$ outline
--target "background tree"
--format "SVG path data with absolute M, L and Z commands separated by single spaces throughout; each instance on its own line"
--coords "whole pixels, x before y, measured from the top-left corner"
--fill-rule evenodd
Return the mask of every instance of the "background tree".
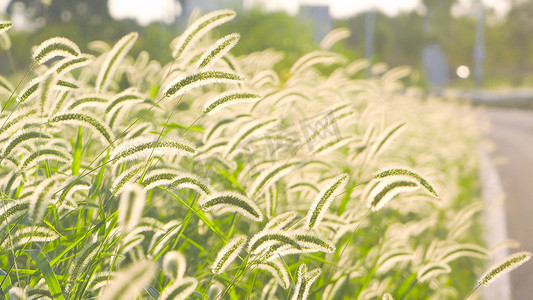
M 89 24 L 91 25 L 108 21 L 111 19 L 108 7 L 108 0 L 11 0 L 7 8 L 8 14 L 13 14 L 17 5 L 24 5 L 24 13 L 26 18 L 33 21 L 40 20 L 44 21 L 45 25 L 64 22 L 73 22 L 86 25 Z
M 178 23 L 169 25 L 164 23 L 156 22 L 144 27 L 139 26 L 133 19 L 116 20 L 111 17 L 107 6 L 108 0 L 11 0 L 7 11 L 12 14 L 23 5 L 25 18 L 31 24 L 26 28 L 17 27 L 18 31 L 11 32 L 13 56 L 19 72 L 29 63 L 31 46 L 39 43 L 51 36 L 66 36 L 73 40 L 85 50 L 88 42 L 94 40 L 102 40 L 112 44 L 130 31 L 138 31 L 141 35 L 132 53 L 139 49 L 146 49 L 154 59 L 165 62 L 171 59 L 168 49 L 168 43 L 182 32 L 187 20 L 186 16 L 179 16 Z M 473 66 L 476 20 L 473 14 L 452 15 L 452 7 L 458 0 L 422 0 L 427 9 L 425 14 L 419 11 L 398 14 L 392 17 L 376 11 L 375 40 L 375 60 L 385 62 L 391 66 L 409 65 L 416 71 L 421 69 L 421 48 L 429 43 L 438 43 L 446 54 L 451 72 L 460 65 Z M 495 12 L 487 10 L 486 38 L 485 87 L 508 86 L 533 86 L 533 35 L 533 0 L 514 0 L 510 11 L 506 16 L 495 18 Z M 236 55 L 272 48 L 290 53 L 276 68 L 287 69 L 298 56 L 317 48 L 313 38 L 313 26 L 304 20 L 282 12 L 268 13 L 257 10 L 248 11 L 242 10 L 234 21 L 220 29 L 224 33 L 241 32 L 241 40 L 232 53 Z M 364 13 L 345 19 L 336 21 L 336 26 L 348 27 L 352 32 L 351 38 L 334 46 L 336 50 L 353 59 L 364 57 Z M 0 69 L 4 74 L 13 72 L 5 52 L 0 49 Z M 462 87 L 473 87 L 473 81 L 453 78 L 452 85 Z M 175 0 L 183 9 L 199 3 L 195 0 Z

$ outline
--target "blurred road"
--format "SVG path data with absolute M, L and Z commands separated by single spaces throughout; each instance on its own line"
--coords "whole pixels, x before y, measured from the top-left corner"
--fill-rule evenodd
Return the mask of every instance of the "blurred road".
M 491 131 L 488 136 L 498 146 L 493 156 L 503 156 L 507 158 L 507 162 L 502 165 L 497 165 L 498 172 L 501 179 L 503 188 L 506 194 L 505 204 L 508 233 L 508 237 L 521 243 L 520 250 L 526 250 L 533 251 L 533 111 L 526 111 L 511 109 L 505 109 L 487 108 L 487 115 L 491 122 Z M 514 300 L 533 299 L 533 262 L 531 261 L 511 272 L 512 295 Z M 513 248 L 510 253 L 517 251 Z

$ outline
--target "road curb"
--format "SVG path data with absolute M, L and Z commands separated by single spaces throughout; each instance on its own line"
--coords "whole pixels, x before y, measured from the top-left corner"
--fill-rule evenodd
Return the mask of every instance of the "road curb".
M 488 248 L 490 249 L 499 243 L 507 240 L 507 230 L 505 208 L 502 201 L 504 193 L 498 172 L 488 153 L 479 146 L 478 151 L 480 166 L 479 170 L 481 181 L 481 196 L 486 204 L 486 208 L 483 212 L 484 225 L 485 229 L 484 237 Z M 481 289 L 482 298 L 486 300 L 511 300 L 511 282 L 508 272 L 496 280 L 487 287 Z M 497 263 L 505 259 L 508 254 L 507 248 L 503 247 L 492 254 L 491 260 L 491 264 Z

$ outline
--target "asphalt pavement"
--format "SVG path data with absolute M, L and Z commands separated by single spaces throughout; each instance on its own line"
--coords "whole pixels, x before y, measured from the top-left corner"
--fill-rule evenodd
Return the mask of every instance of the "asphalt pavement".
M 533 251 L 533 111 L 527 111 L 512 109 L 487 108 L 486 113 L 491 123 L 491 129 L 487 137 L 495 143 L 496 149 L 492 157 L 505 157 L 505 163 L 496 165 L 503 189 L 506 195 L 505 206 L 508 238 L 520 241 L 520 250 L 526 250 Z M 513 300 L 524 300 L 533 299 L 533 262 L 529 261 L 524 265 L 511 272 L 511 291 Z M 510 250 L 511 254 L 518 250 Z

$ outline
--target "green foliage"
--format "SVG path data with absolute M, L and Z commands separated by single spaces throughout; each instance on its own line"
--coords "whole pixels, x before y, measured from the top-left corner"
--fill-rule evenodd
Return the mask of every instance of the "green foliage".
M 253 10 L 236 18 L 234 22 L 228 24 L 223 32 L 239 32 L 242 38 L 234 50 L 235 55 L 245 55 L 250 53 L 267 49 L 274 49 L 282 51 L 284 54 L 283 60 L 275 68 L 276 71 L 288 70 L 293 63 L 303 55 L 315 49 L 316 45 L 314 38 L 313 28 L 310 24 L 306 24 L 284 12 L 279 12 L 265 13 L 259 10 Z
M 405 68 L 390 70 L 382 76 L 356 80 L 351 75 L 366 63 L 351 62 L 334 52 L 291 50 L 288 54 L 304 58 L 291 61 L 295 72 L 275 72 L 281 53 L 273 50 L 235 56 L 225 53 L 236 39 L 219 39 L 215 32 L 198 25 L 219 15 L 234 17 L 231 11 L 220 11 L 202 18 L 168 48 L 168 56 L 177 45 L 178 60 L 170 62 L 150 60 L 148 53 L 130 54 L 135 42 L 142 44 L 143 35 L 127 34 L 114 45 L 93 42 L 94 59 L 81 52 L 72 56 L 89 58 L 73 68 L 64 67 L 70 60 L 51 60 L 39 66 L 12 95 L 23 100 L 11 106 L 8 98 L 2 105 L 0 140 L 2 144 L 0 222 L 0 287 L 11 298 L 40 294 L 57 299 L 183 299 L 195 297 L 229 299 L 272 297 L 300 299 L 376 298 L 390 292 L 389 298 L 424 298 L 466 294 L 475 281 L 475 269 L 487 252 L 467 233 L 476 226 L 470 219 L 482 209 L 471 204 L 471 182 L 463 183 L 464 175 L 471 181 L 477 165 L 472 149 L 478 140 L 477 123 L 469 107 L 424 95 L 415 87 L 402 85 L 401 79 L 409 73 Z M 463 286 L 449 283 L 459 274 L 464 274 Z M 45 46 L 36 55 L 45 58 L 53 51 Z M 458 260 L 474 266 L 466 269 L 456 268 Z M 209 63 L 197 65 L 200 57 L 213 58 Z M 321 65 L 331 63 L 332 70 L 324 70 Z M 9 90 L 17 84 L 2 85 Z M 414 193 L 421 188 L 428 193 Z

